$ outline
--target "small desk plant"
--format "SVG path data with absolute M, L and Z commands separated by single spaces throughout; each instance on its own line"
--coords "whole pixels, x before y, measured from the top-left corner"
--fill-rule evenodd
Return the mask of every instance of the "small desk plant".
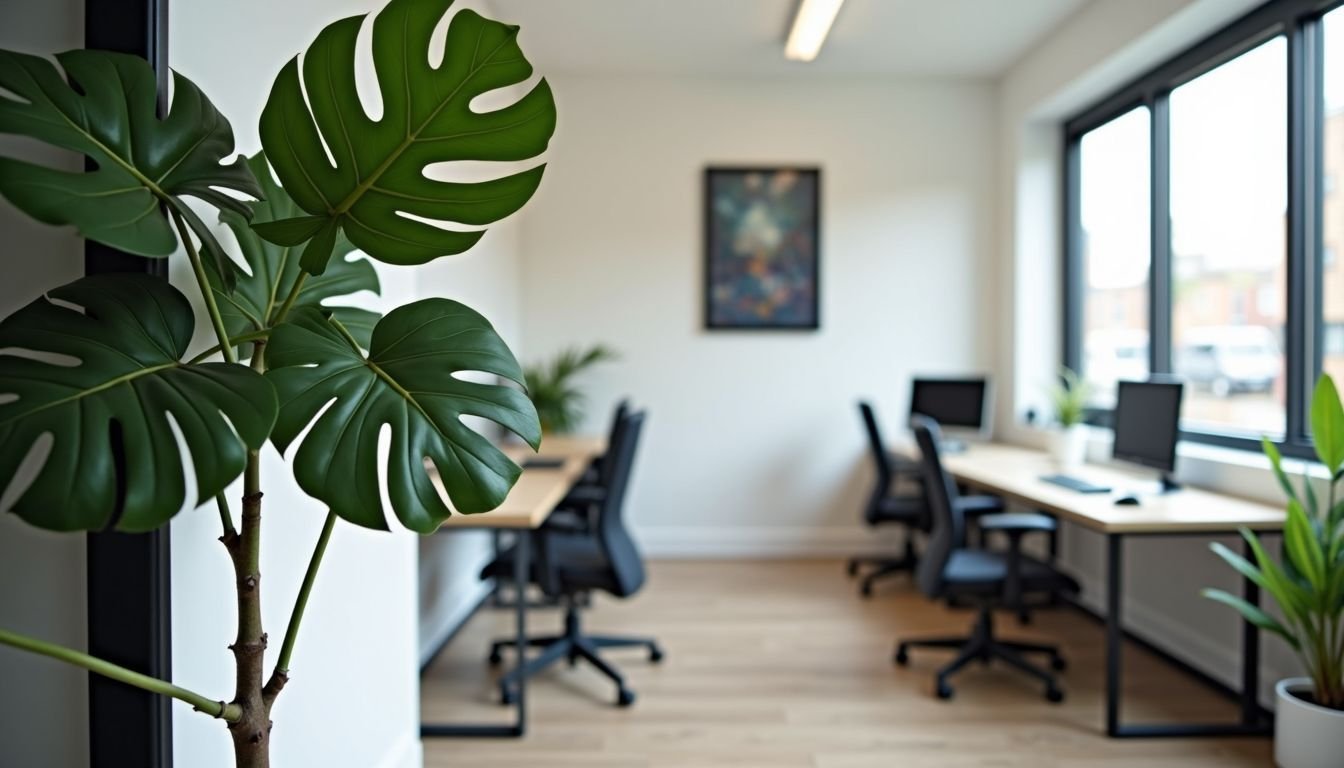
M 1056 429 L 1050 436 L 1050 449 L 1052 457 L 1062 469 L 1070 469 L 1081 465 L 1086 457 L 1087 431 L 1083 424 L 1086 406 L 1091 394 L 1091 386 L 1069 367 L 1061 367 L 1057 381 L 1050 388 L 1049 393 Z
M 548 363 L 542 362 L 524 368 L 527 392 L 538 414 L 543 434 L 565 434 L 574 430 L 583 417 L 584 396 L 573 381 L 579 374 L 599 363 L 617 360 L 619 356 L 613 349 L 602 344 L 596 344 L 586 349 L 571 347 L 562 351 Z
M 1312 399 L 1310 420 L 1316 455 L 1329 474 L 1325 498 L 1320 498 L 1308 478 L 1299 492 L 1285 473 L 1278 449 L 1266 439 L 1261 442 L 1277 478 L 1288 498 L 1281 563 L 1275 563 L 1253 531 L 1241 530 L 1255 557 L 1254 563 L 1216 542 L 1212 549 L 1241 575 L 1272 595 L 1282 615 L 1282 621 L 1238 597 L 1221 590 L 1205 589 L 1205 596 L 1232 606 L 1249 622 L 1282 638 L 1300 657 L 1308 676 L 1282 680 L 1276 684 L 1275 762 L 1283 768 L 1309 768 L 1340 765 L 1344 758 L 1344 500 L 1338 492 L 1344 477 L 1344 408 L 1333 379 L 1327 375 L 1320 377 Z
M 489 225 L 521 209 L 539 185 L 543 165 L 473 184 L 427 179 L 426 166 L 449 161 L 528 161 L 545 152 L 557 121 L 552 93 L 544 79 L 509 106 L 481 113 L 469 105 L 480 94 L 527 81 L 533 70 L 517 44 L 517 29 L 464 9 L 451 18 L 441 64 L 429 64 L 431 37 L 453 0 L 392 0 L 372 19 L 372 61 L 383 106 L 378 120 L 366 114 L 356 90 L 356 43 L 365 15 L 335 21 L 279 72 L 259 120 L 264 155 L 224 162 L 235 152 L 231 125 L 192 82 L 175 74 L 172 104 L 158 117 L 154 73 L 143 59 L 104 51 L 73 50 L 49 59 L 0 50 L 0 133 L 17 134 L 82 154 L 95 170 L 68 172 L 0 156 L 0 195 L 40 222 L 73 226 L 86 238 L 150 259 L 185 250 L 216 346 L 193 356 L 187 348 L 198 321 L 186 296 L 160 278 L 130 273 L 91 276 L 58 286 L 0 322 L 0 477 L 17 497 L 8 511 L 46 530 L 144 532 L 163 526 L 184 504 L 189 470 L 196 492 L 191 504 L 215 503 L 237 582 L 236 689 L 205 695 L 36 638 L 0 629 L 0 643 L 44 655 L 180 701 L 229 728 L 238 768 L 269 767 L 273 708 L 284 690 L 305 606 L 336 520 L 385 530 L 377 462 L 379 429 L 392 428 L 385 472 L 392 513 L 410 531 L 431 533 L 451 512 L 430 481 L 424 462 L 434 462 L 455 509 L 470 514 L 498 506 L 521 470 L 459 418 L 467 414 L 495 421 L 536 447 L 541 435 L 536 411 L 520 388 L 460 380 L 456 371 L 483 371 L 523 385 L 523 370 L 486 318 L 459 302 L 434 297 L 399 307 L 386 314 L 324 308 L 323 299 L 379 288 L 371 263 L 345 259 L 354 248 L 389 265 L 417 265 L 470 249 Z M 330 508 L 280 646 L 266 669 L 268 642 L 261 623 L 259 569 L 262 501 L 259 451 L 268 440 L 289 457 L 298 487 Z M 239 269 L 186 198 L 213 209 L 236 234 L 248 271 Z M 236 518 L 224 491 L 242 475 L 241 514 Z M 433 226 L 427 220 L 479 228 L 469 231 Z

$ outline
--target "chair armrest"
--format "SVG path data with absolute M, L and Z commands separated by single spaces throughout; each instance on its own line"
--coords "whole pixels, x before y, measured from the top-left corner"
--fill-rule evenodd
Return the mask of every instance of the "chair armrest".
M 574 510 L 557 510 L 550 515 L 542 526 L 542 530 L 550 532 L 567 533 L 588 533 L 591 529 L 590 522 L 586 515 Z
M 579 483 L 573 486 L 567 493 L 559 506 L 589 505 L 601 503 L 606 497 L 606 489 L 599 485 Z
M 978 519 L 978 523 L 983 531 L 1000 531 L 1008 533 L 1018 532 L 1023 533 L 1037 531 L 1048 532 L 1056 530 L 1057 525 L 1054 519 L 1046 515 L 1038 513 L 997 513 L 983 516 Z

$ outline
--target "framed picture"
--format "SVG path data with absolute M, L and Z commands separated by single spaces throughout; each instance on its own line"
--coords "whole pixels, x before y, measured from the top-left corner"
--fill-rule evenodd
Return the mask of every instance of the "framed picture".
M 820 170 L 815 168 L 767 167 L 743 168 L 710 167 L 705 174 L 705 328 L 710 329 L 813 330 L 819 328 L 819 226 Z

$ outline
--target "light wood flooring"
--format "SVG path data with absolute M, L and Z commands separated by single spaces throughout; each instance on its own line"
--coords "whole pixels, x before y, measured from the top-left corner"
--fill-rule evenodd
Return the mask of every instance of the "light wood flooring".
M 903 576 L 887 581 L 870 600 L 862 600 L 840 561 L 654 561 L 645 590 L 627 602 L 599 597 L 584 617 L 589 631 L 655 635 L 668 653 L 664 662 L 654 666 L 639 649 L 609 651 L 640 698 L 629 710 L 614 707 L 614 687 L 591 667 L 558 665 L 529 685 L 529 732 L 525 738 L 509 740 L 424 740 L 426 768 L 547 768 L 554 766 L 597 768 L 789 768 L 968 767 L 1021 768 L 1155 766 L 1270 766 L 1268 739 L 1110 740 L 1103 736 L 1103 639 L 1101 626 L 1069 610 L 1040 612 L 1027 628 L 1006 616 L 998 620 L 1001 636 L 1061 643 L 1071 665 L 1062 678 L 1068 698 L 1060 705 L 1046 703 L 1040 685 L 1009 669 L 972 665 L 955 678 L 956 697 L 946 703 L 932 697 L 932 672 L 949 658 L 947 651 L 914 651 L 909 668 L 891 665 L 894 638 L 959 634 L 970 628 L 971 612 L 942 608 L 923 599 Z M 512 612 L 485 609 L 470 622 L 423 677 L 422 714 L 425 719 L 506 721 L 511 712 L 498 705 L 486 656 L 489 637 L 512 633 Z M 1234 705 L 1138 648 L 1126 652 L 1125 719 L 1233 719 Z M 554 632 L 561 625 L 558 610 L 532 610 L 530 632 Z

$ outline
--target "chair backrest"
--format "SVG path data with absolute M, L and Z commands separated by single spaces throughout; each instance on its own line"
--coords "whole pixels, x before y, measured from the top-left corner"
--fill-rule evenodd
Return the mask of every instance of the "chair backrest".
M 617 404 L 614 409 L 608 434 L 608 451 L 602 456 L 597 465 L 598 470 L 597 484 L 603 487 L 609 486 L 612 469 L 612 454 L 610 447 L 615 444 L 616 434 L 623 421 L 630 412 L 631 406 L 629 398 L 622 398 Z
M 879 493 L 885 493 L 891 484 L 893 475 L 893 469 L 890 458 L 881 435 L 873 407 L 867 401 L 859 401 L 859 407 L 865 427 L 868 438 L 870 450 L 878 476 Z
M 912 418 L 912 425 L 921 455 L 921 463 L 927 502 L 931 515 L 931 530 L 916 570 L 916 582 L 922 592 L 929 597 L 939 597 L 943 590 L 943 573 L 953 552 L 964 541 L 965 521 L 957 502 L 958 494 L 956 485 L 941 463 L 940 451 L 941 433 L 938 423 L 926 417 L 917 415 Z
M 606 486 L 606 493 L 598 511 L 597 534 L 617 589 L 612 593 L 620 598 L 631 595 L 641 588 L 645 580 L 643 558 L 629 533 L 624 520 L 625 501 L 638 444 L 647 413 L 643 411 L 624 415 L 618 422 L 607 452 L 611 464 L 610 481 Z

